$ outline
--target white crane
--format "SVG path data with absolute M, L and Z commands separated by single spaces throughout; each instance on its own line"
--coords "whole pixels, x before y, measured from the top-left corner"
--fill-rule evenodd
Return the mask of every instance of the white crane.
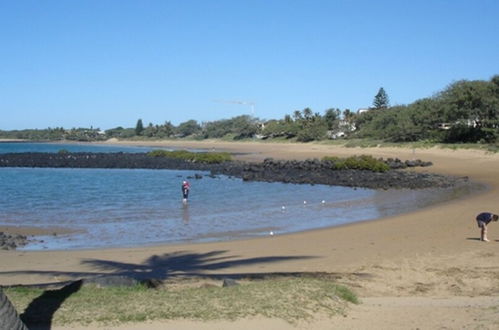
M 255 103 L 251 101 L 230 100 L 229 100 L 215 100 L 213 101 L 219 103 L 234 104 L 245 105 L 249 105 L 251 110 L 251 116 L 254 117 L 255 111 Z

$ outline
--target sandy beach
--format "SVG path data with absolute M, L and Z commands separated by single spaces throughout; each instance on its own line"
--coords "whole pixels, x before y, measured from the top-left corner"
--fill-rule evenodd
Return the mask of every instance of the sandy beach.
M 110 271 L 99 269 L 84 260 L 106 260 L 141 265 L 151 257 L 179 253 L 189 253 L 201 257 L 214 252 L 226 260 L 226 267 L 218 269 L 208 267 L 211 261 L 206 259 L 206 269 L 200 269 L 197 274 L 247 274 L 277 272 L 329 272 L 338 274 L 339 282 L 352 288 L 361 299 L 362 304 L 350 306 L 346 317 L 340 316 L 330 319 L 318 315 L 314 321 L 296 325 L 291 325 L 281 320 L 262 318 L 202 323 L 188 320 L 122 325 L 118 329 L 238 329 L 411 329 L 464 328 L 497 329 L 499 323 L 499 223 L 489 225 L 489 243 L 479 241 L 479 230 L 474 219 L 480 211 L 499 213 L 499 155 L 476 150 L 379 148 L 347 148 L 324 144 L 194 142 L 161 141 L 157 142 L 125 142 L 128 144 L 198 148 L 237 153 L 237 158 L 249 161 L 260 161 L 268 157 L 276 159 L 305 159 L 330 155 L 341 156 L 367 154 L 383 158 L 418 159 L 433 162 L 433 166 L 416 170 L 458 176 L 468 176 L 472 181 L 485 184 L 490 188 L 484 192 L 433 206 L 407 214 L 339 227 L 241 241 L 98 250 L 68 251 L 0 251 L 0 284 L 5 285 L 55 282 L 77 278 L 79 273 L 101 273 Z M 173 270 L 175 275 L 181 275 L 182 270 Z M 274 259 L 279 261 L 257 262 Z

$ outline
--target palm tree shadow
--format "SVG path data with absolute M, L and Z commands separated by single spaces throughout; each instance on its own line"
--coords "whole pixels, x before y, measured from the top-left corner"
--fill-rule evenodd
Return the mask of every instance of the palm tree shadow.
M 131 277 L 138 280 L 153 279 L 159 279 L 163 280 L 177 276 L 193 276 L 218 277 L 226 276 L 228 275 L 212 272 L 239 266 L 277 262 L 298 259 L 314 258 L 310 256 L 274 256 L 239 259 L 235 256 L 222 256 L 227 251 L 213 251 L 205 253 L 191 253 L 184 251 L 177 251 L 177 252 L 161 255 L 153 255 L 140 264 L 118 262 L 106 260 L 93 259 L 85 260 L 81 263 L 92 266 L 103 273 Z
M 31 274 L 72 277 L 79 280 L 75 281 L 58 282 L 58 285 L 66 285 L 62 288 L 57 290 L 47 290 L 37 298 L 32 301 L 21 316 L 22 320 L 28 325 L 30 329 L 47 330 L 51 328 L 53 316 L 67 298 L 79 290 L 85 281 L 97 278 L 116 276 L 130 278 L 138 281 L 157 280 L 161 281 L 179 276 L 197 276 L 216 279 L 229 277 L 234 278 L 250 277 L 255 278 L 267 276 L 271 273 L 251 273 L 217 272 L 234 267 L 279 262 L 292 260 L 314 258 L 313 256 L 273 256 L 249 258 L 238 258 L 238 256 L 224 255 L 227 251 L 213 251 L 205 253 L 191 253 L 184 251 L 179 251 L 160 255 L 152 255 L 142 263 L 130 263 L 107 260 L 93 259 L 83 260 L 82 264 L 92 267 L 96 271 L 84 272 L 44 271 L 31 270 L 8 272 L 0 272 L 0 274 Z M 53 287 L 54 283 L 44 283 L 29 286 L 45 288 Z
M 22 314 L 20 316 L 21 320 L 31 329 L 43 330 L 47 330 L 51 329 L 53 316 L 67 298 L 80 289 L 82 285 L 82 279 L 69 284 L 58 290 L 47 290 L 41 295 L 32 301 Z
M 95 270 L 91 271 L 48 271 L 28 270 L 0 272 L 0 274 L 12 275 L 23 274 L 30 274 L 56 276 L 64 276 L 76 279 L 86 279 L 112 275 L 132 278 L 138 280 L 156 279 L 163 280 L 179 276 L 199 276 L 216 278 L 228 276 L 228 271 L 217 273 L 216 271 L 226 270 L 235 267 L 250 265 L 265 264 L 293 260 L 315 258 L 314 256 L 275 256 L 259 257 L 242 259 L 237 256 L 231 255 L 223 255 L 228 251 L 222 251 L 218 250 L 205 253 L 192 253 L 185 251 L 178 251 L 161 255 L 153 255 L 148 258 L 142 263 L 128 263 L 109 260 L 93 259 L 82 260 L 82 264 L 89 266 Z M 26 285 L 37 287 L 52 287 L 54 283 L 40 283 L 35 285 Z M 230 276 L 241 276 L 245 274 L 230 272 Z M 59 282 L 60 285 L 71 283 L 73 281 Z

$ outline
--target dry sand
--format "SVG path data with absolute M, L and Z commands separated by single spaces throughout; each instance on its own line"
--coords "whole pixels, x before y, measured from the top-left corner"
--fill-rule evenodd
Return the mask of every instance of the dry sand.
M 242 241 L 101 250 L 24 252 L 20 251 L 0 251 L 0 283 L 4 285 L 54 282 L 72 278 L 67 273 L 103 273 L 111 270 L 99 269 L 84 260 L 104 260 L 145 266 L 148 260 L 174 254 L 191 254 L 194 262 L 200 262 L 201 266 L 194 271 L 198 274 L 247 274 L 252 273 L 318 271 L 338 273 L 339 281 L 349 286 L 359 295 L 362 304 L 351 306 L 346 317 L 340 316 L 330 319 L 318 315 L 316 320 L 292 326 L 281 320 L 261 318 L 203 323 L 187 320 L 124 325 L 118 329 L 253 329 L 257 328 L 274 329 L 455 329 L 499 329 L 499 223 L 489 225 L 489 243 L 479 242 L 479 231 L 474 220 L 477 213 L 484 211 L 499 213 L 499 155 L 473 150 L 374 148 L 346 148 L 322 144 L 229 143 L 219 142 L 158 142 L 146 144 L 211 149 L 243 153 L 237 157 L 246 160 L 262 160 L 267 157 L 278 159 L 302 159 L 332 155 L 370 154 L 379 157 L 397 157 L 403 160 L 417 158 L 435 163 L 432 167 L 417 170 L 468 177 L 474 181 L 487 184 L 490 188 L 485 192 L 413 212 L 388 218 L 333 228 Z M 154 263 L 148 263 L 151 274 L 180 275 L 186 267 L 172 268 L 167 271 L 156 269 Z M 218 261 L 209 259 L 211 255 L 224 260 L 223 267 L 208 267 Z

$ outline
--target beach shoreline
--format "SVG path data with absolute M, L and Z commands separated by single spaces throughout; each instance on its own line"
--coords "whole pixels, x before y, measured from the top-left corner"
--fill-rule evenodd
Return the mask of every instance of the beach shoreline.
M 221 257 L 234 262 L 232 266 L 221 269 L 211 269 L 207 259 L 205 268 L 199 270 L 199 275 L 230 274 L 247 274 L 277 272 L 331 272 L 345 275 L 339 281 L 353 288 L 362 299 L 385 298 L 381 304 L 352 306 L 347 317 L 330 321 L 341 327 L 369 328 L 370 324 L 384 324 L 384 320 L 401 325 L 403 313 L 416 315 L 423 310 L 422 305 L 402 304 L 398 310 L 402 315 L 387 317 L 386 313 L 392 311 L 394 302 L 415 297 L 430 301 L 443 297 L 452 301 L 468 297 L 492 297 L 487 307 L 499 306 L 499 244 L 499 226 L 491 225 L 489 231 L 490 244 L 478 241 L 479 231 L 474 220 L 477 213 L 484 211 L 499 212 L 498 196 L 499 188 L 499 155 L 476 150 L 415 149 L 391 148 L 347 148 L 324 144 L 297 144 L 279 143 L 170 141 L 164 142 L 111 142 L 117 144 L 194 148 L 238 153 L 238 160 L 259 161 L 269 157 L 276 159 L 307 159 L 327 155 L 344 156 L 366 154 L 382 158 L 397 157 L 403 160 L 414 158 L 433 162 L 433 166 L 415 170 L 455 176 L 468 176 L 471 181 L 487 185 L 486 191 L 411 212 L 371 221 L 286 235 L 225 242 L 168 245 L 151 247 L 74 251 L 0 251 L 1 262 L 0 281 L 1 285 L 44 283 L 76 278 L 78 273 L 112 274 L 112 270 L 97 269 L 83 260 L 104 260 L 142 265 L 151 257 L 185 253 L 201 256 L 218 251 Z M 420 327 L 436 327 L 446 325 L 449 315 L 459 321 L 454 326 L 498 325 L 499 320 L 490 309 L 469 307 L 470 317 L 463 319 L 463 308 L 450 305 L 436 306 L 434 313 L 429 313 L 427 317 L 413 320 Z M 277 256 L 290 258 L 275 262 L 261 263 L 247 261 Z M 370 278 L 353 278 L 347 275 L 357 272 L 368 273 Z M 251 320 L 241 320 L 235 326 L 252 325 Z M 319 320 L 316 329 L 326 329 L 325 323 Z M 183 322 L 172 321 L 180 327 Z M 289 325 L 278 328 L 294 328 Z
M 413 206 L 405 205 L 399 205 L 396 210 L 384 211 L 385 215 L 367 219 L 358 219 L 348 222 L 300 230 L 290 231 L 276 228 L 270 225 L 265 228 L 258 228 L 259 234 L 252 234 L 256 230 L 251 228 L 221 232 L 210 232 L 205 235 L 197 236 L 192 238 L 161 242 L 140 244 L 117 245 L 97 247 L 92 243 L 90 247 L 76 248 L 53 247 L 49 249 L 41 243 L 54 236 L 64 236 L 70 238 L 74 234 L 83 234 L 88 231 L 78 226 L 35 226 L 13 225 L 0 225 L 0 233 L 15 235 L 22 235 L 27 237 L 26 245 L 17 246 L 17 251 L 65 251 L 123 249 L 154 247 L 158 248 L 171 245 L 196 244 L 211 242 L 221 242 L 251 240 L 266 236 L 260 232 L 267 233 L 271 232 L 276 235 L 293 235 L 308 232 L 319 231 L 369 222 L 379 221 L 388 217 L 386 213 L 394 213 L 390 216 L 408 214 L 415 210 Z M 385 206 L 394 198 L 401 202 L 414 198 L 418 204 L 417 211 L 446 203 L 453 203 L 475 195 L 486 193 L 491 188 L 484 185 L 471 183 L 461 183 L 460 185 L 450 188 L 430 188 L 420 189 L 415 192 L 410 189 L 398 189 L 380 190 L 368 200 L 375 199 L 376 205 Z M 37 248 L 29 248 L 32 243 L 38 243 Z M 432 197 L 422 197 L 423 192 Z M 232 238 L 227 237 L 234 234 Z

